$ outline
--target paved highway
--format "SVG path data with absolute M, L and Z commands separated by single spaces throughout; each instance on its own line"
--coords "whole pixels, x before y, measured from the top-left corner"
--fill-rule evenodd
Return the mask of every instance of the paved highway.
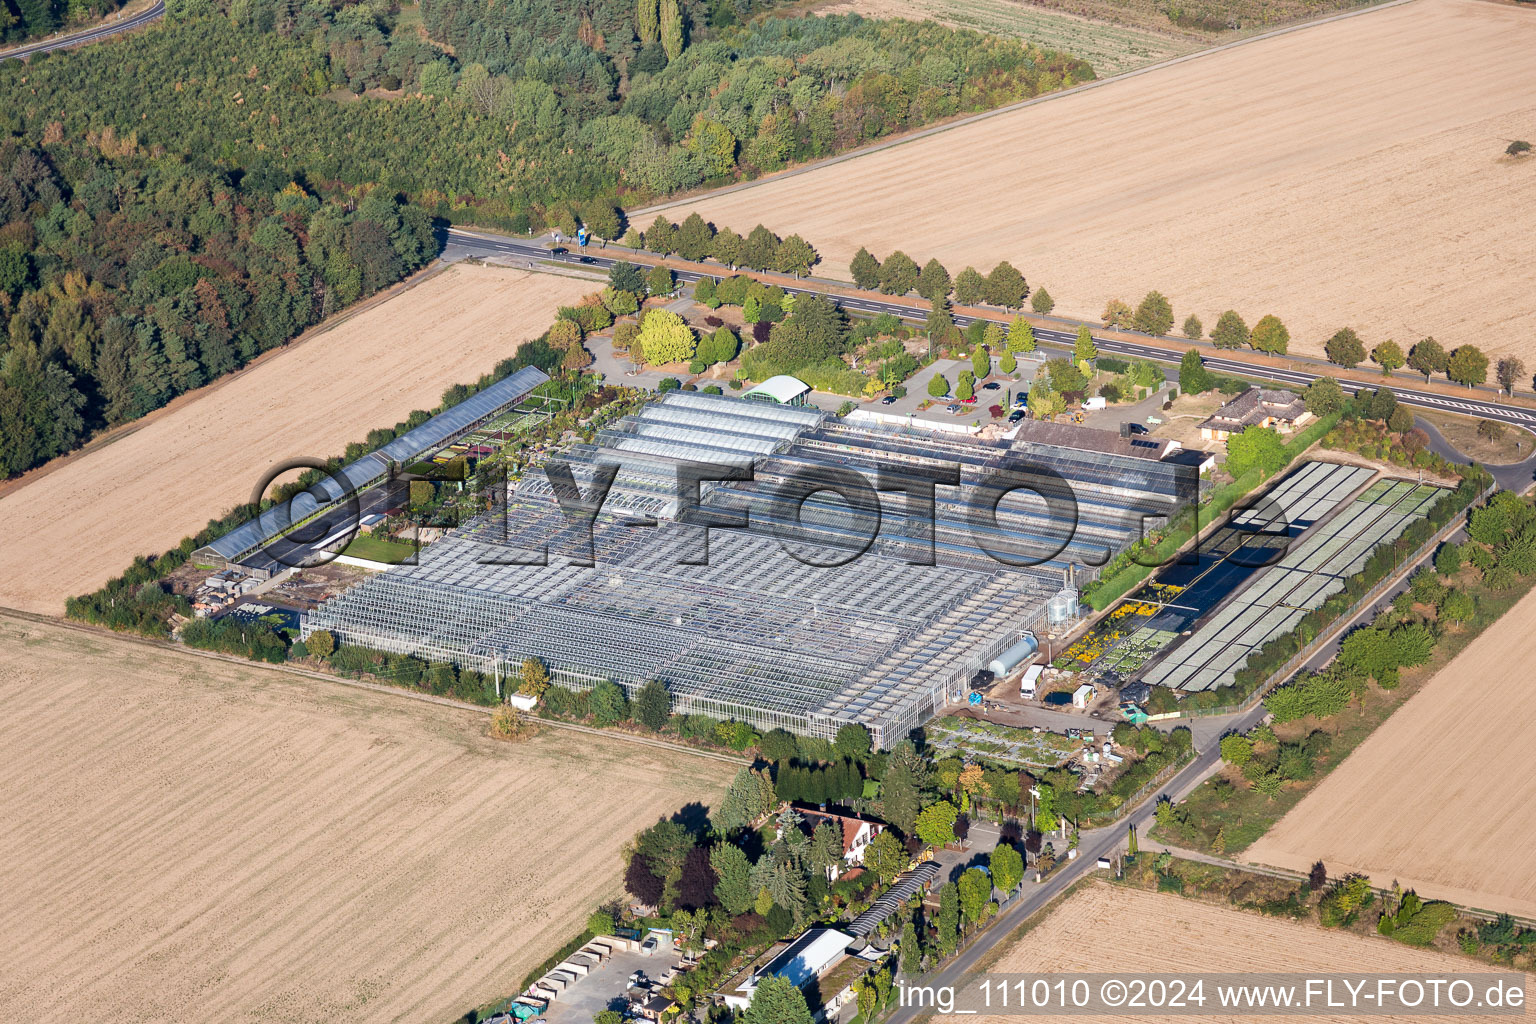
M 165 0 L 157 0 L 152 6 L 137 14 L 121 20 L 106 23 L 65 36 L 46 40 L 0 53 L 0 60 L 24 58 L 34 54 L 85 44 L 145 25 L 162 17 L 165 12 Z
M 1384 379 L 1381 385 L 1347 380 L 1338 381 L 1347 394 L 1387 385 L 1404 405 L 1461 413 L 1499 421 L 1536 430 L 1536 412 L 1483 399 L 1472 389 L 1464 400 L 1405 386 L 1397 381 Z M 596 249 L 555 254 L 538 242 L 452 229 L 447 232 L 447 242 L 470 255 L 552 261 L 606 268 L 624 259 L 623 254 L 607 255 Z M 1304 385 L 1327 373 L 1265 367 L 1210 352 L 1203 352 L 1205 366 L 1213 371 Z M 1120 340 L 1095 337 L 1096 345 L 1102 353 L 1152 359 L 1160 362 L 1177 364 L 1182 353 Z M 847 309 L 870 313 L 885 312 L 915 320 L 913 306 L 867 297 L 853 297 L 836 294 L 830 296 Z M 1070 348 L 1075 338 L 1075 331 L 1036 327 L 1036 338 L 1047 344 Z M 825 290 L 809 283 L 804 287 L 786 287 L 790 292 L 827 294 Z M 695 280 L 707 274 L 680 270 L 676 275 L 685 280 Z M 956 315 L 955 323 L 967 327 L 975 318 Z M 1010 319 L 1002 313 L 988 321 L 1006 324 Z M 729 273 L 723 268 L 718 274 L 709 276 L 724 276 Z

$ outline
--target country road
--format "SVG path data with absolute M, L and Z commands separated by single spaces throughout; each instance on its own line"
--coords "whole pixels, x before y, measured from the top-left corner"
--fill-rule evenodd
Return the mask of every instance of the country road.
M 445 258 L 493 257 L 547 261 L 604 269 L 624 259 L 624 250 L 594 250 L 554 254 L 543 242 L 453 228 L 447 230 Z M 1403 404 L 1418 408 L 1435 409 L 1496 420 L 1529 430 L 1536 430 L 1536 412 L 1481 397 L 1477 389 L 1470 389 L 1466 398 L 1455 398 L 1406 386 L 1394 378 L 1384 378 L 1380 385 L 1345 379 L 1338 381 L 1347 394 L 1387 386 Z M 1318 372 L 1255 365 L 1237 357 L 1213 352 L 1203 355 L 1205 366 L 1211 371 L 1302 385 L 1327 375 L 1327 363 L 1307 357 L 1292 357 L 1297 362 L 1315 364 Z M 1095 336 L 1100 353 L 1149 359 L 1176 366 L 1182 353 L 1167 348 Z M 914 321 L 922 311 L 908 305 L 869 295 L 832 294 L 832 298 L 846 309 L 866 313 L 889 313 Z M 1522 491 L 1536 476 L 1536 458 L 1509 468 L 1499 481 L 1501 485 Z M 1039 343 L 1070 350 L 1076 330 L 1041 328 L 1034 330 Z M 826 289 L 809 282 L 805 287 L 786 287 L 786 292 L 826 294 Z M 706 271 L 677 270 L 678 278 L 693 281 L 710 274 Z M 979 318 L 956 314 L 955 324 L 963 328 Z M 1006 325 L 1010 317 L 1002 312 L 986 320 Z M 731 272 L 722 267 L 714 276 L 726 276 Z
M 152 6 L 130 17 L 108 22 L 67 35 L 43 40 L 0 53 L 0 60 L 21 59 L 39 53 L 76 46 L 106 38 L 153 22 L 165 14 L 165 0 L 157 0 Z

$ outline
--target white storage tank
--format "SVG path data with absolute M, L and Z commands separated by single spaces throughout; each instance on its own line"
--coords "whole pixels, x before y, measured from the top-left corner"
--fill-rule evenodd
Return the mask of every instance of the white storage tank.
M 1079 592 L 1074 588 L 1063 588 L 1047 601 L 1046 609 L 1047 621 L 1053 625 L 1060 625 L 1076 620 L 1079 616 Z
M 996 678 L 1004 678 L 1035 655 L 1039 649 L 1038 643 L 1032 634 L 1026 634 L 1021 640 L 997 656 L 988 666 Z

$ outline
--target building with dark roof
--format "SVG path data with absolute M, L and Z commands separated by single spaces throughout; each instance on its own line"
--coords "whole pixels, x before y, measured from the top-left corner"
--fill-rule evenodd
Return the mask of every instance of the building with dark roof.
M 1231 434 L 1240 432 L 1250 426 L 1273 428 L 1283 433 L 1290 432 L 1313 418 L 1301 396 L 1291 391 L 1253 387 L 1247 390 L 1222 406 L 1200 425 L 1202 439 L 1225 441 Z

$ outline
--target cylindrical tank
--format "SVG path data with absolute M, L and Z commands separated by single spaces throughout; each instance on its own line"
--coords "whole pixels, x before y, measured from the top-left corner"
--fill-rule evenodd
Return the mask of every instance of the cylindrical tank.
M 995 658 L 988 666 L 996 678 L 1004 678 L 1021 665 L 1033 657 L 1039 651 L 1039 646 L 1033 635 L 1026 635 L 1017 643 L 1007 649 Z
M 1079 614 L 1079 603 L 1078 590 L 1071 588 L 1064 588 L 1047 601 L 1046 609 L 1047 621 L 1052 625 L 1060 625 L 1075 620 Z

